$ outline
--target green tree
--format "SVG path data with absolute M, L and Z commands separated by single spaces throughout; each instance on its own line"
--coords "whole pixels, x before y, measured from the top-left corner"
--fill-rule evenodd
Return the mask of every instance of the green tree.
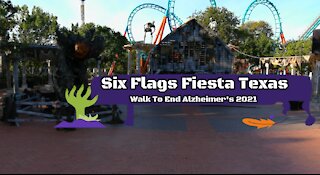
M 128 40 L 121 33 L 117 32 L 116 32 L 110 28 L 109 27 L 96 25 L 92 23 L 88 23 L 80 27 L 77 25 L 72 25 L 73 31 L 77 31 L 81 35 L 85 35 L 86 32 L 90 30 L 94 30 L 96 31 L 94 35 L 100 36 L 104 37 L 105 41 L 105 48 L 101 54 L 100 55 L 102 68 L 104 68 L 109 69 L 111 66 L 113 61 L 117 61 L 117 64 L 115 72 L 118 74 L 122 74 L 126 73 L 127 61 L 126 51 L 123 48 L 124 45 L 128 44 Z M 89 63 L 91 67 L 96 67 L 96 61 L 92 58 Z M 116 60 L 116 55 L 120 58 Z
M 225 43 L 233 43 L 237 38 L 238 28 L 236 27 L 240 24 L 240 20 L 234 15 L 234 13 L 223 7 L 224 8 L 216 8 L 210 7 L 203 11 L 197 12 L 192 15 L 192 17 L 196 19 L 199 23 L 205 27 L 209 28 L 209 25 L 211 21 L 210 18 L 214 19 L 217 23 L 217 31 L 218 37 L 222 39 Z
M 7 1 L 1 0 L 0 1 L 0 35 L 2 38 L 2 40 L 8 40 L 9 38 L 9 32 L 12 31 L 16 23 L 16 21 L 14 17 L 17 11 L 17 8 L 12 5 L 11 1 L 5 2 Z
M 249 34 L 254 35 L 258 35 L 263 34 L 269 37 L 272 37 L 274 35 L 272 31 L 272 28 L 267 22 L 263 21 L 250 21 L 240 26 L 240 30 L 244 30 L 248 32 Z
M 271 26 L 267 23 L 263 21 L 260 21 L 256 22 L 250 22 L 246 23 L 241 26 L 240 26 L 237 37 L 238 37 L 238 45 L 241 51 L 249 55 L 260 57 L 262 57 L 273 56 L 276 44 L 274 40 L 272 38 L 273 35 Z M 251 59 L 252 64 L 253 63 L 258 64 L 259 59 Z M 241 58 L 251 58 L 246 56 L 242 55 L 237 55 Z
M 18 23 L 17 40 L 22 43 L 29 44 L 50 44 L 55 40 L 56 36 L 56 30 L 58 26 L 57 19 L 57 17 L 53 15 L 43 11 L 40 7 L 33 7 L 32 11 L 30 12 L 27 6 L 25 5 L 21 7 L 19 7 L 19 10 L 18 15 L 19 13 Z
M 10 42 L 10 34 L 13 30 L 16 24 L 15 15 L 16 17 L 17 8 L 9 1 L 0 0 L 0 56 L 2 56 L 3 71 L 5 72 L 6 86 L 7 87 L 11 87 L 11 83 L 10 64 L 10 60 L 8 57 L 11 55 L 6 56 L 4 51 L 12 50 L 13 46 Z M 3 82 L 3 80 L 0 80 L 1 81 Z
M 288 41 L 286 46 L 285 49 L 279 50 L 281 49 L 277 49 L 276 52 L 276 56 L 297 56 L 306 55 L 310 55 L 310 54 L 312 50 L 312 40 L 310 39 L 308 40 L 300 40 L 296 41 L 292 40 L 293 41 Z
M 123 46 L 129 43 L 126 37 L 123 36 L 120 32 L 116 32 L 107 27 L 103 27 L 99 26 L 97 31 L 100 31 L 102 36 L 105 36 L 106 42 L 106 47 L 102 54 L 101 55 L 103 59 L 103 63 L 106 65 L 110 65 L 110 67 L 112 63 L 116 58 L 116 54 L 118 57 L 117 61 L 116 59 L 117 64 L 116 68 L 115 73 L 120 74 L 125 74 L 127 69 L 127 53 L 123 48 Z
M 11 35 L 11 40 L 16 44 L 18 49 L 15 53 L 21 57 L 26 58 L 25 51 L 30 45 L 48 45 L 55 44 L 56 34 L 56 29 L 58 26 L 57 17 L 44 11 L 44 10 L 39 7 L 33 7 L 31 11 L 26 5 L 17 7 L 17 13 L 15 16 L 16 24 L 13 31 Z M 19 66 L 37 69 L 43 67 L 45 61 L 40 62 L 30 59 L 26 60 Z M 22 74 L 27 74 L 26 69 L 22 69 Z M 39 76 L 43 75 L 36 75 L 37 80 L 39 80 Z M 30 76 L 29 74 L 25 76 Z

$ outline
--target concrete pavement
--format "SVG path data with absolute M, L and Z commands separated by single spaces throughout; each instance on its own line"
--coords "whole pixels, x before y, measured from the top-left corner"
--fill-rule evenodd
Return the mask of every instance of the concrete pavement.
M 18 128 L 0 124 L 0 173 L 320 173 L 320 128 L 319 122 L 310 128 L 304 125 L 306 114 L 302 112 L 290 112 L 285 122 L 268 129 L 259 130 L 245 126 L 241 122 L 242 118 L 247 117 L 266 118 L 272 115 L 276 116 L 276 122 L 285 119 L 281 114 L 281 105 L 253 108 L 211 107 L 199 106 L 195 107 L 185 106 L 177 106 L 155 107 L 142 106 L 136 107 L 135 127 L 120 126 L 116 127 L 108 126 L 107 129 L 81 130 L 70 132 L 57 132 L 54 128 L 55 123 L 36 122 L 32 123 L 25 123 Z M 320 112 L 316 108 L 315 104 L 312 109 L 315 116 L 320 116 Z

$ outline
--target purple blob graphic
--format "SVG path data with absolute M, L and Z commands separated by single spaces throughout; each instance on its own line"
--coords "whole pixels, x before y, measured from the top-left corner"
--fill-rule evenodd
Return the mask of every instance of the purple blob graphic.
M 55 127 L 57 129 L 100 129 L 107 128 L 101 123 L 96 121 L 90 122 L 89 122 L 82 120 L 76 120 L 71 123 L 65 121 L 60 123 L 60 124 Z
M 316 119 L 312 116 L 311 115 L 307 118 L 306 123 L 307 126 L 312 126 L 316 121 Z
M 272 115 L 268 118 L 272 119 L 275 119 L 275 116 Z

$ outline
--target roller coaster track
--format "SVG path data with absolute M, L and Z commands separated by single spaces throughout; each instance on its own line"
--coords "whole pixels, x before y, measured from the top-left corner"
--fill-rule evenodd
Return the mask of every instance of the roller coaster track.
M 181 25 L 182 24 L 177 24 L 177 21 L 173 19 L 176 17 L 174 16 L 175 0 L 169 0 L 168 3 L 168 11 L 167 15 L 169 26 L 171 31 L 175 30 L 177 27 Z M 216 1 L 214 0 L 210 0 L 210 2 L 211 6 L 215 8 L 216 7 L 217 7 Z
M 319 26 L 320 26 L 320 16 L 318 16 L 318 17 L 310 26 L 303 34 L 300 38 L 300 40 L 307 40 L 312 34 L 315 29 Z
M 135 43 L 135 40 L 133 36 L 132 29 L 132 25 L 134 17 L 140 10 L 147 9 L 153 9 L 160 12 L 164 14 L 164 16 L 168 19 L 168 23 L 171 31 L 173 31 L 181 25 L 183 24 L 183 21 L 175 15 L 174 11 L 175 9 L 175 0 L 168 0 L 168 5 L 167 9 L 158 5 L 150 3 L 145 3 L 138 6 L 131 12 L 129 18 L 128 17 L 127 27 L 124 35 L 128 35 L 128 39 L 131 43 Z M 254 9 L 259 5 L 263 5 L 267 7 L 272 13 L 275 21 L 275 26 L 274 39 L 279 41 L 281 39 L 282 44 L 286 43 L 282 27 L 282 23 L 281 21 L 280 14 L 275 5 L 269 0 L 254 0 L 247 9 L 244 16 L 242 20 L 242 24 L 248 21 Z M 319 17 L 316 22 L 314 24 L 305 34 L 310 36 L 312 32 L 311 31 L 316 28 L 320 24 Z M 210 3 L 213 8 L 217 7 L 216 1 L 214 0 L 210 0 Z
M 254 0 L 247 9 L 243 18 L 242 21 L 243 24 L 248 21 L 249 21 L 251 15 L 254 9 L 259 5 L 263 5 L 267 7 L 272 13 L 275 21 L 275 27 L 276 25 L 274 36 L 276 40 L 281 40 L 284 45 L 285 41 L 285 40 L 283 32 L 281 18 L 280 19 L 280 14 L 276 7 L 273 3 L 268 0 Z
M 132 29 L 132 25 L 134 17 L 138 12 L 144 9 L 152 9 L 160 12 L 164 14 L 165 15 L 167 15 L 167 9 L 161 6 L 155 4 L 149 3 L 145 3 L 136 7 L 130 14 L 128 19 L 127 26 L 125 34 L 129 35 L 128 36 L 128 38 L 131 43 L 135 43 L 135 40 L 133 36 Z M 182 25 L 182 20 L 178 18 L 175 14 L 171 14 L 172 17 L 173 15 L 173 22 L 174 20 L 176 24 Z

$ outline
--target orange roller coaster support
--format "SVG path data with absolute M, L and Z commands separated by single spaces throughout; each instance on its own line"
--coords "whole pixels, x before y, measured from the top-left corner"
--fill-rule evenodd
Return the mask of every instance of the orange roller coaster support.
M 162 39 L 162 38 L 164 31 L 167 20 L 167 17 L 165 16 L 162 21 L 160 28 L 157 34 L 156 38 L 154 42 L 154 45 L 159 44 Z
M 108 76 L 113 76 L 113 73 L 116 67 L 116 61 L 113 61 L 112 65 L 108 73 Z M 117 61 L 119 58 L 118 54 L 115 55 Z
M 166 23 L 167 20 L 165 18 L 164 22 L 163 27 L 161 30 L 160 36 L 158 44 L 160 43 L 163 37 L 164 32 Z
M 167 19 L 167 16 L 165 16 L 165 18 L 164 16 L 160 27 L 155 40 L 153 44 L 155 45 L 160 43 L 162 39 L 164 32 L 168 17 Z M 151 51 L 148 55 L 148 57 L 145 63 L 142 67 L 142 73 L 145 74 L 147 72 L 147 68 L 150 62 L 151 56 Z
M 285 45 L 287 43 L 285 37 L 283 33 L 280 34 L 282 45 Z
M 128 27 L 127 27 L 124 33 L 124 37 L 126 37 L 128 29 Z
M 151 57 L 151 50 L 150 53 L 149 53 L 146 61 L 144 65 L 142 61 L 142 68 L 140 69 L 142 69 L 141 73 L 144 74 L 148 73 L 147 72 L 147 70 Z

